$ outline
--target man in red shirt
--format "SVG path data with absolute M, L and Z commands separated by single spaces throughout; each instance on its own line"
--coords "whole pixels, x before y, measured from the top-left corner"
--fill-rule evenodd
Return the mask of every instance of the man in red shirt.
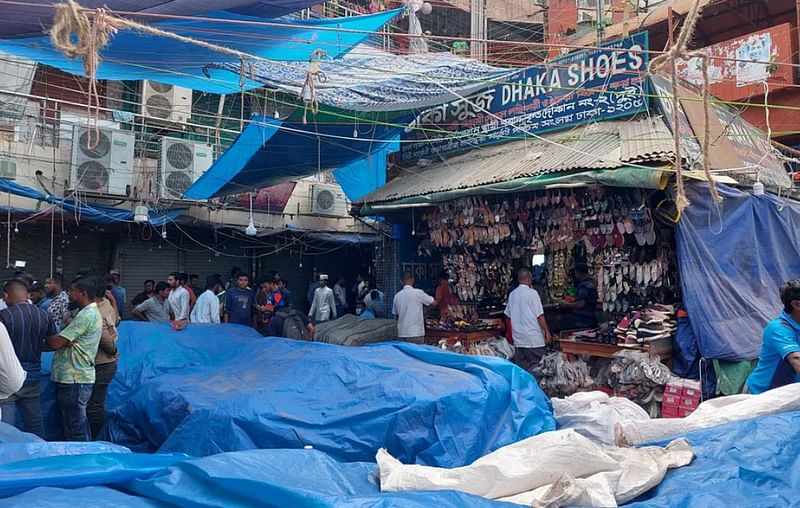
M 449 275 L 445 272 L 440 272 L 438 279 L 438 285 L 435 294 L 435 298 L 440 314 L 440 320 L 445 320 L 448 314 L 449 308 L 453 301 L 453 296 L 452 289 L 449 282 Z

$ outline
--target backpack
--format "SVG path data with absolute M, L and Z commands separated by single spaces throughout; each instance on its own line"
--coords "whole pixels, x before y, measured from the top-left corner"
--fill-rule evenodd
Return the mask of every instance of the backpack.
M 279 312 L 284 319 L 282 333 L 282 337 L 287 338 L 301 340 L 310 340 L 305 324 L 301 318 L 293 308 Z

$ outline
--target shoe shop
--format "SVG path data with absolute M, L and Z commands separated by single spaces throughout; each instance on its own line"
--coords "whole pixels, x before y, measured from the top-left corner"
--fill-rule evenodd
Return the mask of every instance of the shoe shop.
M 533 371 L 542 387 L 550 396 L 565 396 L 588 388 L 603 389 L 639 402 L 651 415 L 661 415 L 665 388 L 670 382 L 693 393 L 716 389 L 717 362 L 702 361 L 720 356 L 734 363 L 756 352 L 761 333 L 753 328 L 745 338 L 732 327 L 738 313 L 754 314 L 759 306 L 776 307 L 778 281 L 770 294 L 745 276 L 741 285 L 722 284 L 736 271 L 748 271 L 761 281 L 781 257 L 781 242 L 770 241 L 768 250 L 754 249 L 765 240 L 754 237 L 748 246 L 735 241 L 760 229 L 754 223 L 782 222 L 774 216 L 785 212 L 787 198 L 763 192 L 764 186 L 776 193 L 788 178 L 779 159 L 766 147 L 756 151 L 758 141 L 740 135 L 727 156 L 737 157 L 739 167 L 758 162 L 762 169 L 755 180 L 752 173 L 716 173 L 711 184 L 703 171 L 684 170 L 679 191 L 673 162 L 674 145 L 664 116 L 601 122 L 573 130 L 569 135 L 553 135 L 492 146 L 434 163 L 424 160 L 356 203 L 362 215 L 383 215 L 397 243 L 398 270 L 414 272 L 417 287 L 433 295 L 446 283 L 453 300 L 446 314 L 435 309 L 426 316 L 426 342 L 453 351 L 513 358 L 513 326 L 504 313 L 521 268 L 530 270 L 553 341 Z M 667 403 L 665 414 L 686 414 L 698 403 L 694 398 L 682 406 Z M 791 228 L 774 228 L 791 245 Z M 676 203 L 681 199 L 691 204 L 680 212 Z

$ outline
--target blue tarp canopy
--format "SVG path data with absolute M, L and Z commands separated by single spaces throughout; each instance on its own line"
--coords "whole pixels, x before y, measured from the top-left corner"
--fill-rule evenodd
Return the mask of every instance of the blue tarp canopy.
M 289 62 L 306 61 L 314 50 L 322 49 L 333 59 L 346 53 L 400 13 L 399 9 L 381 13 L 343 18 L 300 20 L 267 19 L 217 10 L 202 16 L 208 19 L 160 21 L 152 24 L 163 30 L 237 50 L 266 59 Z M 150 80 L 212 93 L 231 93 L 240 91 L 240 72 L 207 67 L 216 63 L 236 63 L 238 69 L 240 58 L 176 40 L 121 29 L 101 51 L 102 60 L 97 73 L 99 79 L 122 80 Z M 70 59 L 54 48 L 46 35 L 28 38 L 0 40 L 0 51 L 48 65 L 76 75 L 83 75 L 83 62 Z M 244 88 L 251 89 L 264 85 L 248 79 Z M 285 64 L 276 65 L 307 68 L 307 64 Z
M 85 8 L 98 8 L 102 7 L 116 11 L 123 11 L 139 14 L 142 19 L 152 19 L 145 15 L 191 16 L 219 10 L 225 10 L 245 15 L 272 18 L 286 15 L 323 2 L 323 0 L 267 0 L 255 2 L 251 0 L 171 0 L 167 2 L 163 0 L 95 0 L 80 0 L 80 5 Z M 0 24 L 0 38 L 10 38 L 33 37 L 41 35 L 43 29 L 48 29 L 52 24 L 53 8 L 60 0 L 29 0 L 25 2 L 4 4 Z
M 718 208 L 712 201 L 707 184 L 696 183 L 686 187 L 691 205 L 684 211 L 676 231 L 677 247 L 683 297 L 700 354 L 706 359 L 748 360 L 758 357 L 764 325 L 778 315 L 782 308 L 779 296 L 779 287 L 783 282 L 800 276 L 800 203 L 792 200 L 781 199 L 769 194 L 758 196 L 722 185 L 717 186 L 724 199 Z
M 186 331 L 174 332 L 167 323 L 146 323 L 123 321 L 119 328 L 119 368 L 108 394 L 109 415 L 102 437 L 137 451 L 181 452 L 199 456 L 234 450 L 314 447 L 341 461 L 373 461 L 376 451 L 382 447 L 405 462 L 447 466 L 462 466 L 501 446 L 556 428 L 549 401 L 529 374 L 509 362 L 499 359 L 458 355 L 432 348 L 401 343 L 390 343 L 354 348 L 327 344 L 262 337 L 252 328 L 235 325 L 190 325 Z
M 309 122 L 305 124 L 287 122 L 269 117 L 254 116 L 249 124 L 215 163 L 183 195 L 189 199 L 204 199 L 266 187 L 288 180 L 313 175 L 322 170 L 339 168 L 335 176 L 352 201 L 385 183 L 386 155 L 398 149 L 401 129 L 372 123 L 360 129 L 358 137 L 353 137 L 354 124 L 338 124 Z
M 66 212 L 75 215 L 80 215 L 81 219 L 90 222 L 104 224 L 133 221 L 134 211 L 121 209 L 115 207 L 96 204 L 85 204 L 49 195 L 37 190 L 6 179 L 0 179 L 0 191 L 56 205 Z M 173 221 L 185 211 L 185 209 L 175 209 L 163 211 L 149 210 L 149 223 L 156 227 Z

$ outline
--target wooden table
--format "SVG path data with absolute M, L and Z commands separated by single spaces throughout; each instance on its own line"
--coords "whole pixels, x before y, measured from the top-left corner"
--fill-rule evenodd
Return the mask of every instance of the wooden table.
M 578 355 L 582 355 L 606 358 L 613 358 L 616 352 L 627 350 L 647 352 L 652 356 L 659 356 L 663 364 L 670 365 L 672 357 L 672 342 L 671 338 L 659 339 L 651 342 L 648 348 L 639 346 L 633 347 L 623 347 L 609 344 L 585 342 L 567 338 L 563 338 L 559 340 L 562 352 Z
M 495 329 L 472 331 L 446 330 L 426 329 L 425 339 L 427 344 L 437 345 L 441 339 L 449 339 L 461 341 L 465 345 L 468 343 L 476 342 L 494 337 L 498 335 L 499 331 Z

